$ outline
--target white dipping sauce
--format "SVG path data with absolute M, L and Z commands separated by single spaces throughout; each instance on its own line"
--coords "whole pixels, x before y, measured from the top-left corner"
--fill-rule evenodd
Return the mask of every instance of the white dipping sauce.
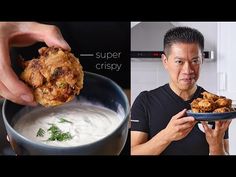
M 14 126 L 15 130 L 25 137 L 29 139 L 37 142 L 55 146 L 65 146 L 63 147 L 76 146 L 91 143 L 96 141 L 106 136 L 116 129 L 120 123 L 122 119 L 120 115 L 113 111 L 109 109 L 99 106 L 88 104 L 81 104 L 78 103 L 74 104 L 44 109 L 46 108 L 40 108 L 32 111 L 26 114 L 23 114 L 21 118 L 17 120 Z M 72 135 L 72 139 L 64 141 L 48 141 L 48 138 L 51 136 L 48 130 L 52 125 L 54 124 L 63 132 L 68 132 Z M 43 137 L 36 136 L 39 128 L 42 128 L 45 132 Z M 59 123 L 61 118 L 68 120 L 68 122 Z M 27 111 L 22 110 L 17 116 Z

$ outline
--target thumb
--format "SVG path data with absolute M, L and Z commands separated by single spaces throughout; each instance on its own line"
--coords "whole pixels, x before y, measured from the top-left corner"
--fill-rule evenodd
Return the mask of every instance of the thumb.
M 55 46 L 60 47 L 66 50 L 69 50 L 70 52 L 71 49 L 68 43 L 65 41 L 60 32 L 56 33 L 54 33 L 46 38 L 44 40 L 47 45 L 47 46 L 52 47 L 50 46 Z
M 11 67 L 11 64 L 9 54 L 9 48 L 7 42 L 1 41 L 0 46 L 0 61 L 1 59 L 0 66 L 0 72 L 1 72 L 0 76 L 0 80 L 4 85 L 6 87 L 5 92 L 7 90 L 11 93 L 6 93 L 11 96 L 9 97 L 14 97 L 18 99 L 17 101 L 20 102 L 21 101 L 29 102 L 33 102 L 33 95 L 31 89 L 30 89 L 21 81 L 19 79 Z
M 183 117 L 186 113 L 187 109 L 183 109 L 183 110 L 176 114 L 176 115 L 173 117 L 177 119 Z

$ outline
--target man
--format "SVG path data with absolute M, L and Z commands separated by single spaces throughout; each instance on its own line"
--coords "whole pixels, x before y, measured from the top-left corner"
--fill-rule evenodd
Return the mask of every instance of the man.
M 199 77 L 200 68 L 203 60 L 204 38 L 202 34 L 195 29 L 187 27 L 176 27 L 168 31 L 164 37 L 164 53 L 162 56 L 162 61 L 165 68 L 169 74 L 169 83 L 150 91 L 143 91 L 136 99 L 131 110 L 131 155 L 217 155 L 223 155 L 228 154 L 229 149 L 228 140 L 228 128 L 231 121 L 216 121 L 212 129 L 206 122 L 202 122 L 204 132 L 199 129 L 201 123 L 194 120 L 194 118 L 186 115 L 186 110 L 190 108 L 190 104 L 195 98 L 202 97 L 201 93 L 205 91 L 204 89 L 196 84 Z

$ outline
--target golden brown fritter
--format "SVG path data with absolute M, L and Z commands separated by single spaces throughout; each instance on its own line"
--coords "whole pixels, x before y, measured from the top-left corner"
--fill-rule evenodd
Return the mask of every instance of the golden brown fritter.
M 199 108 L 192 108 L 192 112 L 197 113 L 203 113 L 204 111 Z
M 191 108 L 194 108 L 199 109 L 199 107 L 198 103 L 202 100 L 204 99 L 200 98 L 196 98 L 198 99 L 194 99 L 191 104 Z
M 217 107 L 228 107 L 228 108 L 232 106 L 232 100 L 231 99 L 223 98 L 219 98 L 218 101 L 217 99 L 215 103 L 217 104 Z
M 214 101 L 211 99 L 205 99 L 201 100 L 198 104 L 200 110 L 204 112 L 209 112 L 213 111 L 216 107 Z
M 215 113 L 219 113 L 230 112 L 231 111 L 230 108 L 226 107 L 220 107 L 222 108 L 218 108 L 213 111 Z
M 33 91 L 36 101 L 44 106 L 54 106 L 62 104 L 69 101 L 73 99 L 76 94 L 78 95 L 83 87 L 84 72 L 78 58 L 77 58 L 71 53 L 60 48 L 51 47 L 47 48 L 48 47 L 44 47 L 38 50 L 40 55 L 38 59 L 33 59 L 22 64 L 25 65 L 25 68 L 21 75 L 21 79 L 25 81 L 27 84 L 33 88 Z
M 203 99 L 213 99 L 211 100 L 215 101 L 220 97 L 216 95 L 209 92 L 204 91 L 206 92 L 200 93 L 203 95 Z
M 190 105 L 193 112 L 198 113 L 203 113 L 207 112 L 220 113 L 226 112 L 235 111 L 233 107 L 232 109 L 232 100 L 227 98 L 223 96 L 219 96 L 208 92 L 202 92 L 203 98 L 198 98 L 193 100 Z

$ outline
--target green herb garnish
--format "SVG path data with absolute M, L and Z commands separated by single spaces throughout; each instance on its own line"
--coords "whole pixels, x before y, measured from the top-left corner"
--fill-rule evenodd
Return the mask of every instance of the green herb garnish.
M 66 88 L 67 84 L 68 83 L 64 83 L 62 82 L 56 85 L 60 88 Z
M 39 129 L 36 136 L 37 138 L 38 136 L 43 137 L 45 133 L 45 132 L 42 128 L 39 128 Z
M 60 123 L 65 123 L 65 122 L 73 124 L 72 122 L 67 120 L 63 118 L 60 118 L 59 124 Z
M 64 141 L 72 139 L 72 135 L 68 132 L 65 133 L 60 130 L 55 124 L 50 125 L 52 126 L 46 131 L 49 131 L 51 135 L 48 139 L 48 141 L 56 141 L 54 140 L 60 141 Z

